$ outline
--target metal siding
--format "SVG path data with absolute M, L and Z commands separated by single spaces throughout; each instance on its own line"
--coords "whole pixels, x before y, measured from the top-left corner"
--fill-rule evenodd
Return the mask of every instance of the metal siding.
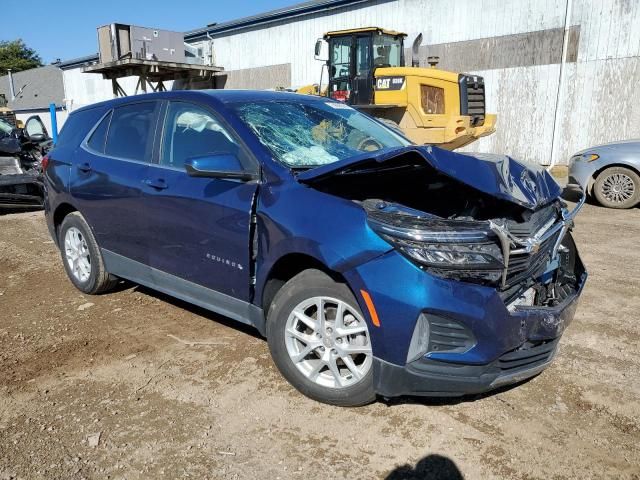
M 562 36 L 557 33 L 565 28 L 566 1 L 543 0 L 373 0 L 368 2 L 286 19 L 214 36 L 216 63 L 231 71 L 291 64 L 290 84 L 271 86 L 295 87 L 318 82 L 322 65 L 313 58 L 315 40 L 328 30 L 374 25 L 403 31 L 411 36 L 423 32 L 423 46 L 470 42 L 469 46 L 501 44 L 495 37 L 522 35 L 531 41 L 521 43 L 536 60 L 530 66 L 517 58 L 518 52 L 489 52 L 486 58 L 495 65 L 495 69 L 476 64 L 477 72 L 485 77 L 487 92 L 487 111 L 499 114 L 496 133 L 467 147 L 466 151 L 486 151 L 509 154 L 532 162 L 549 163 L 552 150 L 555 111 L 558 106 L 555 150 L 557 163 L 565 163 L 572 152 L 597 143 L 640 136 L 640 89 L 634 87 L 640 84 L 640 0 L 574 0 L 568 26 L 579 32 L 579 39 L 571 35 L 570 62 L 564 65 L 564 85 L 559 93 L 560 60 L 545 65 L 543 56 L 536 48 L 553 49 L 555 60 L 561 49 Z M 111 85 L 96 75 L 83 74 L 73 70 L 65 73 L 66 95 L 77 106 L 111 97 Z M 132 91 L 136 80 L 126 79 L 125 88 Z M 553 32 L 553 38 L 541 38 L 539 32 Z M 283 82 L 286 75 L 273 75 L 274 82 Z M 250 86 L 250 76 L 244 76 L 243 85 Z M 208 40 L 193 43 L 205 46 Z M 264 86 L 262 79 L 255 86 Z

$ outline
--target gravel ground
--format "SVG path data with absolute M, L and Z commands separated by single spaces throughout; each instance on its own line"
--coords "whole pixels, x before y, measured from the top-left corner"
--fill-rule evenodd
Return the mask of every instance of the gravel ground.
M 134 285 L 125 284 L 115 293 L 94 297 L 82 295 L 66 280 L 57 251 L 49 237 L 41 212 L 0 215 L 0 478 L 56 479 L 95 478 L 214 478 L 323 479 L 328 478 L 513 479 L 640 479 L 640 247 L 640 209 L 617 211 L 587 205 L 578 219 L 575 236 L 591 275 L 575 319 L 564 335 L 556 362 L 542 374 L 524 384 L 489 395 L 454 401 L 404 399 L 351 410 L 318 404 L 300 395 L 281 378 L 270 359 L 266 343 L 251 330 L 219 316 Z

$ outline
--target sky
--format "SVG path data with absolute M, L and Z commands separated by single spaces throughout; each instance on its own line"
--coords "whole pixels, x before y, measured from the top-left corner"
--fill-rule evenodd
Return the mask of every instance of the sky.
M 65 60 L 96 53 L 98 49 L 96 27 L 112 23 L 122 23 L 183 32 L 203 27 L 208 24 L 240 18 L 299 3 L 304 0 L 190 0 L 186 1 L 166 0 L 109 0 L 105 1 L 87 0 L 31 0 L 26 7 L 12 8 L 2 8 L 2 20 L 0 24 L 0 40 L 14 40 L 21 37 L 28 46 L 36 50 L 46 65 L 59 58 Z

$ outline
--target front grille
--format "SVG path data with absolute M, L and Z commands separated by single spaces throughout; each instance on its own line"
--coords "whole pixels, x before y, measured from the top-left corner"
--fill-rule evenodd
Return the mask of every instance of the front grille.
M 553 355 L 557 347 L 560 338 L 549 341 L 535 343 L 528 343 L 516 349 L 502 355 L 498 360 L 498 366 L 502 372 L 510 372 L 519 370 L 523 370 L 536 367 L 549 361 Z
M 484 80 L 482 76 L 461 74 L 459 78 L 460 91 L 461 115 L 467 115 L 471 117 L 471 126 L 483 126 L 485 118 L 485 89 Z
M 516 253 L 510 253 L 505 283 L 502 291 L 508 290 L 512 287 L 528 279 L 534 279 L 543 274 L 548 263 L 552 258 L 553 250 L 561 232 L 560 230 L 539 244 L 537 249 L 530 252 Z M 540 237 L 550 229 L 555 227 L 559 217 L 558 208 L 554 203 L 530 214 L 525 222 L 508 222 L 507 226 L 509 233 L 518 238 L 524 240 L 529 238 Z M 515 245 L 514 250 L 522 249 L 522 245 Z
M 557 240 L 560 234 L 560 230 L 540 244 L 540 246 L 537 252 L 528 252 L 510 255 L 506 278 L 506 283 L 505 287 L 508 288 L 529 278 L 536 278 L 543 274 L 549 261 L 551 260 L 554 247 Z

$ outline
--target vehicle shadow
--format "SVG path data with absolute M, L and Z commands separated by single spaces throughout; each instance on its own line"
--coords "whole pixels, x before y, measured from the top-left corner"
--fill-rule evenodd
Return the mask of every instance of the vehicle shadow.
M 477 401 L 487 398 L 494 397 L 499 400 L 508 404 L 506 400 L 500 398 L 498 395 L 519 387 L 527 383 L 537 377 L 536 375 L 513 384 L 507 385 L 479 394 L 472 394 L 461 396 L 445 397 L 447 396 L 437 397 L 407 396 L 389 398 L 379 397 L 379 401 L 389 407 L 400 405 L 446 406 L 450 406 Z
M 22 207 L 18 208 L 6 207 L 0 204 L 0 216 L 23 213 L 42 211 L 43 207 L 34 206 L 32 207 Z
M 385 477 L 385 480 L 464 480 L 464 476 L 456 465 L 454 461 L 445 456 L 434 454 L 430 454 L 419 460 L 415 466 L 408 465 L 408 464 L 397 467 Z
M 578 187 L 573 185 L 569 185 L 564 188 L 560 198 L 575 203 L 579 201 L 582 195 L 582 190 Z M 587 197 L 587 203 L 590 203 L 591 198 Z
M 265 340 L 255 328 L 211 311 L 176 298 L 163 293 L 144 286 L 132 283 L 128 281 L 121 281 L 115 289 L 117 291 L 125 290 L 132 287 L 136 291 L 155 298 L 192 313 L 241 332 L 252 336 L 255 338 Z
M 125 280 L 121 280 L 112 292 L 118 292 L 130 289 L 158 299 L 174 306 L 223 325 L 261 340 L 267 341 L 256 329 L 252 327 L 206 309 L 144 286 Z M 475 401 L 494 396 L 525 384 L 537 376 L 532 377 L 513 384 L 503 386 L 484 393 L 461 396 L 445 397 L 404 396 L 391 398 L 379 396 L 377 400 L 388 407 L 400 405 L 451 406 Z
M 146 287 L 123 280 L 116 286 L 116 291 L 122 291 L 131 288 L 139 292 L 195 314 L 261 340 L 267 341 L 255 328 L 224 316 Z M 532 377 L 510 385 L 506 385 L 484 393 L 453 397 L 433 397 L 407 396 L 388 398 L 379 396 L 377 400 L 389 407 L 400 405 L 449 406 L 470 402 L 494 396 L 525 384 L 537 376 Z

